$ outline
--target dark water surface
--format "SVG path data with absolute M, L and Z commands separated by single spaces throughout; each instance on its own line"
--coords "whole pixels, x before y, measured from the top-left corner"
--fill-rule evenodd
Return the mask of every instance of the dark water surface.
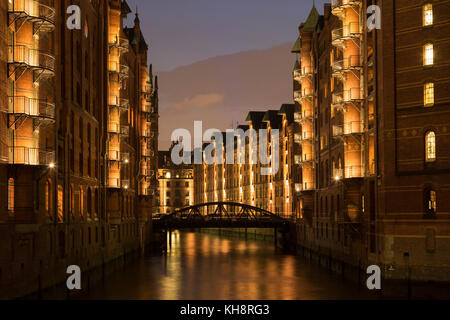
M 172 246 L 165 255 L 147 257 L 128 265 L 123 269 L 106 278 L 104 282 L 91 288 L 88 294 L 83 295 L 81 299 L 108 299 L 209 300 L 272 299 L 283 300 L 306 299 L 377 299 L 377 295 L 360 286 L 344 280 L 338 275 L 332 274 L 327 270 L 315 264 L 311 264 L 300 257 L 276 251 L 270 242 L 240 239 L 236 237 L 227 237 L 204 233 L 182 232 L 172 234 Z

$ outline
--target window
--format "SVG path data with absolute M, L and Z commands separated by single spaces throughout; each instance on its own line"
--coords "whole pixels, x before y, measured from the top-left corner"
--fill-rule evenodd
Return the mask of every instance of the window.
M 434 105 L 434 83 L 426 83 L 424 86 L 424 105 L 426 106 L 430 106 Z
M 434 48 L 433 44 L 429 43 L 425 45 L 424 44 L 423 55 L 424 60 L 423 62 L 424 66 L 426 66 L 433 65 L 434 61 Z
M 435 133 L 432 131 L 431 131 L 427 133 L 425 137 L 426 150 L 426 161 L 428 162 L 432 162 L 436 161 L 436 142 Z
M 8 211 L 14 211 L 14 179 L 12 178 L 11 177 L 8 181 Z
M 435 190 L 432 189 L 434 188 L 426 188 L 425 191 L 425 213 L 428 214 L 436 214 L 437 210 L 437 198 Z
M 46 180 L 45 191 L 45 210 L 48 214 L 49 213 L 51 204 L 51 182 L 49 179 L 47 182 Z
M 427 4 L 423 6 L 423 24 L 424 26 L 428 26 L 433 24 L 433 9 L 432 4 Z

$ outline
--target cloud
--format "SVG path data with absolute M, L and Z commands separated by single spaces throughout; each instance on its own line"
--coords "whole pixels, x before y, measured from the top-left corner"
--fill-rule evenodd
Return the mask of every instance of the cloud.
M 191 98 L 186 98 L 181 102 L 177 103 L 173 105 L 176 110 L 179 110 L 191 108 L 203 108 L 215 105 L 224 101 L 224 94 L 211 93 L 213 94 L 200 94 L 195 96 Z

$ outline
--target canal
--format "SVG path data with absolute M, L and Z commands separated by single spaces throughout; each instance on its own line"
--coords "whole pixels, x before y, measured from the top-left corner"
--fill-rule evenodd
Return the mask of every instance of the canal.
M 199 300 L 231 300 L 260 299 L 264 300 L 341 299 L 377 299 L 376 295 L 357 285 L 342 279 L 339 275 L 331 274 L 328 270 L 308 262 L 297 256 L 280 252 L 275 249 L 273 243 L 267 241 L 249 240 L 236 236 L 228 236 L 194 232 L 174 232 L 172 236 L 172 245 L 165 254 L 146 257 L 126 265 L 124 269 L 109 276 L 101 283 L 91 287 L 89 292 L 78 297 L 84 299 L 106 299 Z

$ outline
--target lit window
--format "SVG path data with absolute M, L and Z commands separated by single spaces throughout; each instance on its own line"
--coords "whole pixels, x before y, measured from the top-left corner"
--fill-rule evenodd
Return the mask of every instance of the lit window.
M 433 24 L 433 9 L 432 4 L 425 4 L 423 8 L 423 24 L 424 26 L 428 26 Z
M 8 181 L 8 211 L 14 211 L 14 179 L 12 178 L 11 177 Z
M 423 62 L 425 66 L 432 65 L 433 65 L 434 61 L 434 49 L 433 44 L 426 44 L 424 47 L 424 55 L 423 53 L 424 60 Z
M 428 196 L 428 209 L 429 213 L 436 213 L 437 205 L 436 192 L 432 190 L 430 190 Z
M 436 160 L 436 142 L 435 133 L 432 131 L 431 131 L 427 133 L 425 137 L 426 147 L 426 161 L 428 162 L 432 162 Z
M 425 106 L 429 106 L 434 105 L 434 83 L 426 83 L 424 87 L 424 104 Z

